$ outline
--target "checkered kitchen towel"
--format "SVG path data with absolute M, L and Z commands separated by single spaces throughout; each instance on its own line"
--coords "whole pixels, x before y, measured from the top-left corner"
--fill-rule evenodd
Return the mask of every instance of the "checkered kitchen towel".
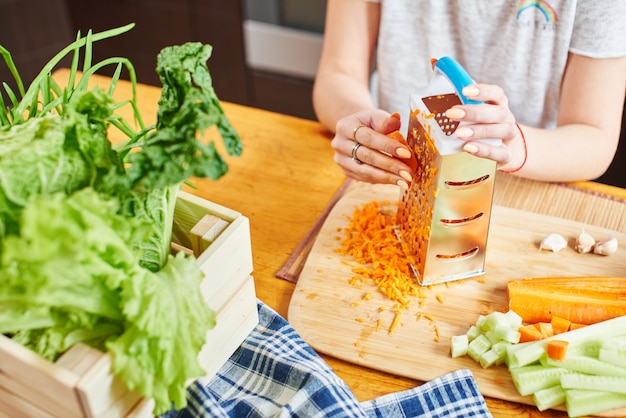
M 212 380 L 199 380 L 190 386 L 187 393 L 188 405 L 185 410 L 168 412 L 161 418 L 218 417 L 382 417 L 386 418 L 405 417 L 492 417 L 470 371 L 462 370 L 447 374 L 413 389 L 386 395 L 367 402 L 359 402 L 346 385 L 299 335 L 288 322 L 262 302 L 258 301 L 259 324 Z

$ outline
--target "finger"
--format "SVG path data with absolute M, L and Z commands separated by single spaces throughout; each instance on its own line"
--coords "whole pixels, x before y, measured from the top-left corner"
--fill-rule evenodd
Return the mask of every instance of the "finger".
M 478 157 L 485 158 L 495 161 L 502 166 L 512 160 L 513 154 L 511 148 L 504 146 L 495 146 L 477 142 L 469 142 L 464 145 L 464 150 Z
M 365 163 L 360 164 L 345 156 L 336 153 L 335 158 L 335 162 L 342 168 L 345 175 L 354 179 L 370 183 L 379 184 L 394 184 L 399 186 L 404 189 L 408 188 L 410 181 L 408 181 L 402 177 L 393 173 L 385 171 Z
M 446 111 L 446 116 L 451 119 L 457 121 L 468 121 L 480 123 L 514 123 L 515 119 L 509 108 L 505 106 L 483 103 L 479 104 L 458 105 L 451 108 Z
M 456 136 L 460 139 L 465 140 L 498 139 L 503 139 L 505 143 L 517 133 L 514 123 L 492 123 L 490 124 L 468 124 L 459 126 L 455 132 Z
M 503 90 L 500 86 L 491 84 L 474 84 L 464 88 L 462 92 L 468 99 L 485 102 L 487 103 L 500 105 L 508 107 L 508 98 Z

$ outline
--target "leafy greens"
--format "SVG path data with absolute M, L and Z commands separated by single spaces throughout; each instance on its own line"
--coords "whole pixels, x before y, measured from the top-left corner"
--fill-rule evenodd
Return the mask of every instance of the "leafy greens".
M 9 52 L 0 45 L 0 52 L 16 80 L 18 94 L 4 84 L 9 105 L 0 99 L 0 196 L 0 332 L 53 361 L 78 341 L 114 353 L 113 371 L 132 389 L 156 400 L 155 414 L 184 407 L 187 379 L 203 375 L 197 359 L 208 330 L 215 325 L 214 313 L 206 305 L 198 288 L 203 277 L 194 257 L 170 254 L 169 248 L 176 193 L 181 183 L 193 176 L 217 179 L 227 172 L 227 165 L 214 146 L 199 139 L 207 127 L 216 126 L 231 156 L 241 155 L 241 141 L 224 114 L 214 90 L 207 63 L 212 47 L 194 42 L 164 48 L 157 57 L 157 72 L 163 84 L 156 126 L 145 127 L 138 112 L 135 95 L 136 76 L 131 62 L 124 58 L 113 58 L 91 65 L 92 42 L 131 30 L 131 25 L 81 37 L 57 54 L 25 90 Z M 88 77 L 106 65 L 117 65 L 108 90 L 87 88 Z M 117 104 L 112 95 L 124 67 L 128 70 L 133 87 L 133 99 Z M 67 53 L 74 53 L 68 85 L 61 88 L 49 74 Z M 120 148 L 114 148 L 108 138 L 109 129 L 118 129 L 129 138 Z M 135 121 L 125 121 L 114 112 L 123 105 L 132 105 Z M 80 53 L 84 50 L 83 67 L 79 70 Z

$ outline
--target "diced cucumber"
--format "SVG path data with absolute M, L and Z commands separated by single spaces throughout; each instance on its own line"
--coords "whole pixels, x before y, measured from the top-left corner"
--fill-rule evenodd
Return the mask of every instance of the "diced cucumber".
M 626 377 L 604 376 L 584 374 L 585 373 L 568 373 L 561 376 L 561 386 L 565 389 L 580 389 L 597 390 L 618 393 L 626 394 Z
M 516 329 L 518 329 L 522 324 L 523 320 L 521 316 L 515 312 L 511 310 L 508 310 L 504 315 L 505 318 L 509 324 L 511 328 Z
M 503 340 L 512 343 L 518 343 L 520 339 L 521 335 L 517 328 L 512 328 L 509 323 L 505 325 L 503 324 L 497 324 L 494 330 L 495 335 L 499 340 Z
M 477 337 L 477 336 L 481 335 L 481 333 L 477 326 L 473 325 L 472 324 L 466 333 L 467 336 L 470 341 Z
M 470 342 L 468 346 L 467 354 L 478 363 L 480 360 L 480 355 L 484 353 L 490 349 L 492 345 L 488 338 L 481 334 Z
M 552 366 L 565 368 L 569 370 L 576 371 L 593 375 L 626 377 L 626 368 L 618 367 L 612 364 L 591 357 L 581 356 L 568 356 L 562 360 L 556 360 L 549 358 L 545 358 L 545 363 Z
M 501 358 L 493 349 L 489 349 L 489 350 L 483 353 L 479 356 L 479 361 L 478 361 L 483 368 L 487 368 L 495 364 L 502 359 Z
M 468 351 L 469 339 L 467 335 L 459 335 L 457 336 L 453 336 L 451 340 L 451 357 L 455 358 L 466 355 Z
M 550 387 L 536 391 L 533 395 L 533 401 L 539 410 L 539 411 L 543 411 L 565 403 L 566 394 L 564 389 L 559 385 Z
M 566 369 L 557 367 L 545 366 L 537 364 L 533 364 L 509 370 L 514 384 L 519 393 L 523 396 L 530 395 L 540 390 L 555 386 L 560 384 L 562 374 L 570 372 Z
M 592 390 L 587 390 L 569 389 L 565 391 L 566 393 L 566 406 L 569 417 L 577 417 L 596 414 L 611 409 L 626 406 L 626 395 L 617 393 Z

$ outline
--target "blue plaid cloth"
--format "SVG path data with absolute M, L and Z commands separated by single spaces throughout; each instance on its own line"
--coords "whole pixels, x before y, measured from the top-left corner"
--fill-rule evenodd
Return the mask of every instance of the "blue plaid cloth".
M 205 381 L 201 379 L 189 386 L 187 394 L 188 405 L 184 410 L 167 412 L 161 418 L 220 417 L 361 417 L 492 417 L 470 371 L 462 370 L 447 374 L 413 389 L 386 395 L 367 402 L 359 402 L 347 386 L 312 348 L 308 346 L 290 324 L 264 303 L 258 301 L 259 323 L 239 348 L 213 378 Z

